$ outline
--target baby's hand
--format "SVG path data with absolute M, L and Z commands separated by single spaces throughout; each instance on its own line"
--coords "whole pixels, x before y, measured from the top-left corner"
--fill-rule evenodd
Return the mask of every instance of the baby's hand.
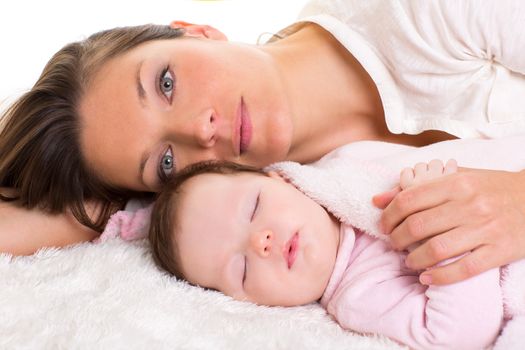
M 457 163 L 453 158 L 447 161 L 445 166 L 441 160 L 434 159 L 428 163 L 417 163 L 414 168 L 405 168 L 400 175 L 400 185 L 402 191 L 412 186 L 449 174 L 457 172 Z
M 419 163 L 413 168 L 406 168 L 401 172 L 399 185 L 392 189 L 374 196 L 372 199 L 373 204 L 380 209 L 385 209 L 399 192 L 415 185 L 449 174 L 456 173 L 458 169 L 457 163 L 454 159 L 450 159 L 444 166 L 441 160 L 433 160 L 427 164 L 428 163 Z

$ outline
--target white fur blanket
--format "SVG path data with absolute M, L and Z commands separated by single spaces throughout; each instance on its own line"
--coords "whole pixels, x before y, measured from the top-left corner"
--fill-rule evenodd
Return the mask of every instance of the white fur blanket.
M 404 348 L 383 337 L 365 336 L 342 330 L 317 304 L 294 308 L 268 308 L 235 301 L 218 293 L 193 287 L 169 277 L 154 267 L 146 241 L 127 242 L 115 237 L 101 244 L 86 243 L 60 250 L 45 249 L 30 257 L 15 257 L 0 254 L 0 349 L 7 349 L 199 349 L 397 349 Z M 405 151 L 411 154 L 419 152 L 405 147 L 363 142 L 344 148 L 356 159 L 379 159 L 382 168 L 396 172 L 396 167 L 413 166 L 416 160 L 403 158 L 407 163 L 396 165 L 394 154 Z M 524 342 L 516 336 L 525 334 L 525 316 L 514 318 L 506 327 L 495 348 L 500 349 L 519 349 Z M 455 153 L 438 152 L 418 155 L 423 162 L 437 157 L 447 159 L 455 156 L 461 165 L 474 165 L 464 161 L 460 153 L 470 153 L 463 147 L 456 147 Z M 512 140 L 501 146 L 521 153 L 520 140 Z M 503 155 L 514 154 L 505 149 Z M 478 166 L 492 168 L 482 162 Z M 370 198 L 365 195 L 364 202 L 369 203 Z
M 216 292 L 202 290 L 169 277 L 154 266 L 145 240 L 127 242 L 116 238 L 101 244 L 86 243 L 62 250 L 46 249 L 30 257 L 13 258 L 4 254 L 0 258 L 0 349 L 269 349 L 401 349 L 395 344 L 385 338 L 360 336 L 343 330 L 327 317 L 323 309 L 317 305 L 294 308 L 268 308 L 235 301 Z

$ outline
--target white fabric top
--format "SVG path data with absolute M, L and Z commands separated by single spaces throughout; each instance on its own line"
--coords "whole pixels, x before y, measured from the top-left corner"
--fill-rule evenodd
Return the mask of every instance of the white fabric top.
M 322 26 L 344 45 L 368 72 L 376 84 L 381 97 L 389 130 L 394 133 L 416 134 L 426 130 L 435 129 L 444 131 L 461 138 L 480 137 L 490 138 L 525 133 L 525 32 L 521 29 L 525 21 L 525 3 L 520 0 L 409 1 L 359 0 L 313 0 L 306 5 L 299 17 L 299 22 L 283 30 L 282 33 L 290 33 L 300 22 L 313 22 Z

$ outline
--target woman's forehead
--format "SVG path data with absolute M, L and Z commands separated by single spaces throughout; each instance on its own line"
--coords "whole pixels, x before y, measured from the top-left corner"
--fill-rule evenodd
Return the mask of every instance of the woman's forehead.
M 147 146 L 145 143 L 148 138 L 148 118 L 139 101 L 136 87 L 135 70 L 135 63 L 138 64 L 137 58 L 131 55 L 122 57 L 120 62 L 113 60 L 109 61 L 99 72 L 86 91 L 80 102 L 79 111 L 81 122 L 81 147 L 85 159 L 92 168 L 98 175 L 116 185 L 137 189 L 137 167 L 142 149 Z
M 180 45 L 180 43 L 185 42 L 182 38 L 175 38 L 173 39 L 167 39 L 147 41 L 129 49 L 106 60 L 94 71 L 92 76 L 89 81 L 88 92 L 93 84 L 99 86 L 109 79 L 113 78 L 118 75 L 136 74 L 137 68 L 145 61 L 156 58 L 161 54 L 168 54 L 171 50 L 175 50 L 179 47 L 184 47 L 184 45 Z

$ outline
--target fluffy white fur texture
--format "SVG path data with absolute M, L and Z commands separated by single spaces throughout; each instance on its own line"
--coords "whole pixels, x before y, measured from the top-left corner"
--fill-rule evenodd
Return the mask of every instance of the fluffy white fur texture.
M 61 250 L 45 249 L 30 257 L 15 257 L 0 254 L 0 349 L 304 349 L 402 349 L 399 345 L 385 338 L 358 335 L 341 329 L 318 305 L 290 308 L 269 308 L 236 301 L 217 292 L 203 290 L 167 276 L 154 266 L 147 243 L 143 240 L 130 243 L 117 238 L 101 244 L 86 243 Z

